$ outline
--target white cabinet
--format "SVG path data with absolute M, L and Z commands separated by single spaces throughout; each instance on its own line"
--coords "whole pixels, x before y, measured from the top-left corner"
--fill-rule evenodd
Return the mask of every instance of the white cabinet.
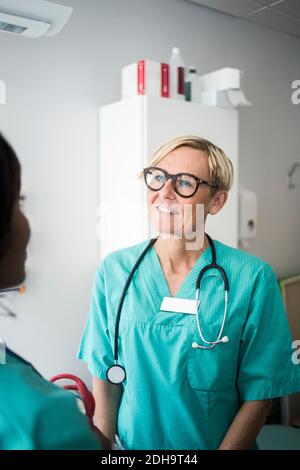
M 235 172 L 235 181 L 227 203 L 220 213 L 215 216 L 208 216 L 206 230 L 212 237 L 237 248 L 238 240 L 238 112 L 234 109 L 208 107 L 198 104 L 156 97 L 136 96 L 138 97 L 105 106 L 100 109 L 99 172 L 99 214 L 98 235 L 100 239 L 100 254 L 101 258 L 111 251 L 146 240 L 149 236 L 149 232 L 146 201 L 146 191 L 143 180 L 138 178 L 138 174 L 148 163 L 156 149 L 166 141 L 179 135 L 192 134 L 206 138 L 222 148 L 229 156 L 233 164 Z

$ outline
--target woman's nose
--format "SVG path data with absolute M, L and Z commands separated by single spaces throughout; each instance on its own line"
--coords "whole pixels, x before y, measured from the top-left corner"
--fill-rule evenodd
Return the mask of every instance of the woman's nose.
M 174 190 L 173 183 L 172 179 L 170 177 L 166 182 L 162 189 L 160 191 L 160 195 L 162 195 L 166 197 L 171 197 L 176 198 L 176 194 Z

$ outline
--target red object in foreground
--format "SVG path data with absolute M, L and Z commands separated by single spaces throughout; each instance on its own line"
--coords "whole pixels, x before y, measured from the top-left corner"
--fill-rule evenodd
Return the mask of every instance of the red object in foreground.
M 71 385 L 65 385 L 63 388 L 67 390 L 77 391 L 84 404 L 85 412 L 90 422 L 92 427 L 94 427 L 93 422 L 93 418 L 95 410 L 95 402 L 94 398 L 92 394 L 88 389 L 84 382 L 78 377 L 74 375 L 70 374 L 60 374 L 51 378 L 50 381 L 54 383 L 54 382 L 65 379 L 70 380 L 75 383 Z

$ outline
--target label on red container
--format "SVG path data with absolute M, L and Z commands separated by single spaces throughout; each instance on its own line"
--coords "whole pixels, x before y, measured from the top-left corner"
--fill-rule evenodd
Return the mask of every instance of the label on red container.
M 139 95 L 144 95 L 145 93 L 145 62 L 146 61 L 142 60 L 138 62 L 138 82 L 137 80 L 138 89 L 137 91 Z
M 177 93 L 183 95 L 184 95 L 184 67 L 178 67 L 177 71 L 178 73 L 177 78 L 178 76 L 177 85 Z
M 169 97 L 169 65 L 164 63 L 161 63 L 161 96 L 164 97 Z

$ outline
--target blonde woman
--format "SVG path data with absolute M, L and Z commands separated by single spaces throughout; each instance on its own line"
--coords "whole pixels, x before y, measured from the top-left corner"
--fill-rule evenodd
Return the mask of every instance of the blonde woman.
M 158 238 L 110 254 L 103 260 L 96 273 L 91 302 L 91 307 L 78 356 L 86 362 L 93 377 L 93 391 L 96 402 L 95 424 L 113 443 L 116 435 L 121 447 L 128 449 L 255 449 L 255 439 L 266 419 L 272 398 L 300 391 L 300 369 L 291 362 L 292 342 L 285 313 L 272 269 L 262 260 L 212 239 L 205 232 L 205 222 L 208 215 L 215 215 L 224 207 L 233 181 L 232 163 L 222 150 L 207 140 L 194 136 L 184 136 L 172 140 L 161 147 L 143 173 L 147 189 L 150 216 L 158 233 Z

